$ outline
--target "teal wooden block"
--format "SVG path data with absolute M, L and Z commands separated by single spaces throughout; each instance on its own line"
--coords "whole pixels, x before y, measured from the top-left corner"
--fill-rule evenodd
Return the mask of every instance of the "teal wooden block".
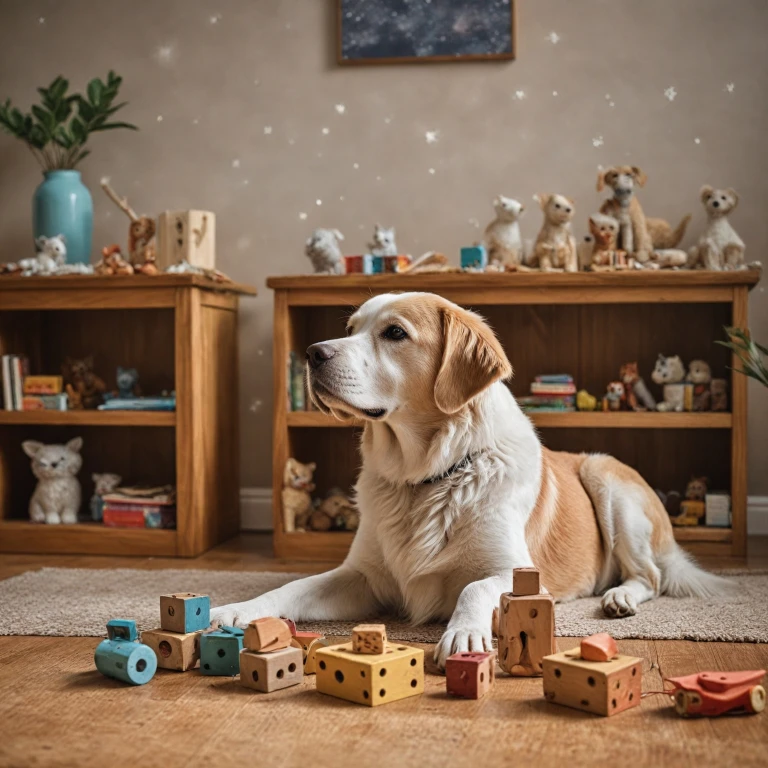
M 200 639 L 200 670 L 202 675 L 229 676 L 240 675 L 240 652 L 243 648 L 244 630 L 239 628 L 224 626 L 215 631 L 203 634 Z
M 112 619 L 107 624 L 107 632 L 109 640 L 122 640 L 132 642 L 138 640 L 138 632 L 136 622 L 132 620 L 120 619 Z
M 478 245 L 474 246 L 461 248 L 461 265 L 462 269 L 470 268 L 473 269 L 486 269 L 488 262 L 487 251 L 483 245 Z
M 135 685 L 143 685 L 151 680 L 157 670 L 157 658 L 153 650 L 147 646 L 137 642 L 105 639 L 95 649 L 94 659 L 97 669 L 106 676 Z
M 178 593 L 160 596 L 160 611 L 161 629 L 181 634 L 186 634 L 202 630 L 208 629 L 210 624 L 210 598 L 206 595 L 200 595 L 189 593 Z

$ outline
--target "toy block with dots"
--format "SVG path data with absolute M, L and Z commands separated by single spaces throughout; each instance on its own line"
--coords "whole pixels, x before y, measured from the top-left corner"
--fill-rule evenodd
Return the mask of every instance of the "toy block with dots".
M 449 695 L 472 699 L 478 699 L 485 695 L 493 686 L 495 678 L 494 670 L 496 657 L 495 653 L 479 652 L 461 652 L 448 657 L 446 664 L 446 688 Z
M 582 639 L 581 647 L 548 656 L 543 660 L 543 682 L 544 694 L 547 701 L 604 716 L 610 716 L 639 705 L 641 701 L 642 671 L 642 658 L 622 655 L 614 651 L 615 645 L 607 642 L 603 634 Z
M 208 596 L 189 593 L 179 593 L 177 594 L 164 595 L 160 597 L 161 621 L 161 629 L 168 631 L 183 634 L 194 632 L 208 628 L 210 623 L 210 600 Z
M 244 640 L 245 649 L 258 652 L 268 652 L 275 651 L 289 647 L 292 642 L 292 635 L 291 630 L 287 623 L 280 618 L 272 617 L 267 617 L 251 621 L 245 631 Z
M 302 651 L 294 646 L 290 646 L 269 652 L 256 652 L 245 649 L 240 655 L 240 681 L 243 686 L 267 693 L 303 683 L 303 664 Z
M 319 648 L 326 647 L 330 645 L 323 635 L 318 633 L 297 631 L 291 640 L 291 644 L 302 651 L 303 664 L 304 668 L 303 673 L 307 675 L 316 673 L 316 653 Z
M 540 594 L 539 572 L 534 568 L 514 569 L 512 593 L 501 594 L 498 618 L 498 640 L 499 664 L 503 670 L 514 676 L 541 676 L 543 658 L 555 652 L 555 641 L 554 600 L 549 594 Z
M 142 631 L 142 642 L 151 648 L 156 654 L 158 667 L 165 669 L 177 671 L 188 671 L 194 669 L 200 659 L 200 639 L 202 632 L 195 632 L 182 634 L 159 629 Z
M 157 670 L 157 659 L 151 648 L 136 641 L 137 629 L 135 622 L 128 620 L 117 619 L 110 621 L 107 625 L 108 638 L 100 642 L 94 653 L 94 661 L 97 668 L 103 675 L 134 685 L 143 685 L 151 680 Z
M 319 649 L 317 653 L 317 676 L 316 687 L 319 692 L 356 703 L 371 706 L 376 706 L 424 693 L 424 650 L 399 644 L 387 643 L 384 652 L 380 654 L 360 653 L 353 650 L 354 645 L 350 642 Z
M 352 642 L 353 650 L 358 653 L 376 654 L 380 654 L 384 652 L 387 642 L 386 630 L 384 624 L 362 624 L 353 628 Z
M 244 631 L 238 627 L 222 626 L 217 630 L 210 632 L 203 633 L 200 639 L 200 667 L 202 675 L 223 676 L 234 676 L 239 674 L 240 669 L 239 658 L 243 645 Z

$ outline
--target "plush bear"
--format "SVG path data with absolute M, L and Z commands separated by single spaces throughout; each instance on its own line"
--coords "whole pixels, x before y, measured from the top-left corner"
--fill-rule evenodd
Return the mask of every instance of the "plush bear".
M 686 375 L 686 370 L 679 356 L 666 357 L 660 353 L 650 378 L 658 385 L 663 386 L 663 401 L 656 404 L 656 409 L 663 412 L 670 411 L 684 411 L 684 382 Z
M 316 463 L 304 464 L 290 457 L 286 463 L 283 478 L 282 501 L 284 528 L 284 532 L 304 531 L 312 513 L 312 499 L 310 493 L 315 490 L 315 485 L 312 481 Z
M 83 442 L 82 437 L 75 437 L 64 445 L 46 445 L 37 441 L 27 440 L 22 443 L 23 450 L 32 460 L 32 471 L 38 482 L 29 503 L 29 515 L 32 522 L 52 524 L 76 524 L 81 502 L 81 486 L 76 476 L 82 466 L 82 458 L 80 452 Z
M 312 263 L 315 273 L 320 274 L 343 274 L 345 270 L 341 250 L 339 244 L 344 238 L 340 230 L 317 228 L 306 242 L 305 252 Z
M 524 211 L 523 204 L 514 199 L 499 195 L 494 199 L 493 204 L 496 216 L 487 226 L 484 233 L 484 242 L 488 252 L 489 264 L 498 267 L 502 267 L 511 271 L 516 269 L 521 263 L 524 255 L 524 251 L 519 222 L 520 217 Z
M 94 492 L 90 501 L 90 508 L 91 516 L 94 521 L 101 521 L 103 517 L 104 501 L 103 497 L 107 494 L 112 492 L 119 486 L 122 481 L 121 476 L 113 473 L 95 473 L 91 475 L 94 483 Z
M 350 499 L 338 489 L 332 489 L 327 496 L 314 510 L 310 519 L 310 528 L 314 530 L 325 531 L 333 529 L 353 531 L 359 527 L 359 514 Z
M 93 372 L 93 357 L 89 356 L 80 360 L 75 360 L 67 358 L 62 366 L 62 372 L 66 390 L 70 398 L 70 407 L 74 408 L 73 401 L 78 402 L 83 409 L 96 409 L 103 401 L 103 395 L 106 389 L 104 381 Z M 74 399 L 70 393 L 75 394 Z
M 393 256 L 398 255 L 398 251 L 395 239 L 395 231 L 394 227 L 387 228 L 383 227 L 379 224 L 375 224 L 372 240 L 368 245 L 369 251 L 373 256 Z
M 708 363 L 702 360 L 694 360 L 690 363 L 688 373 L 685 380 L 693 384 L 693 411 L 705 411 L 710 409 L 711 395 L 710 386 L 712 379 L 711 369 Z

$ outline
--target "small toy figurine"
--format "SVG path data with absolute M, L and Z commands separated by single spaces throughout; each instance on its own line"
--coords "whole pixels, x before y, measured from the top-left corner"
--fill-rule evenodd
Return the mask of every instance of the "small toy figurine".
M 5 265 L 3 272 L 11 274 L 19 273 L 23 276 L 39 275 L 43 276 L 56 274 L 66 264 L 66 238 L 62 234 L 49 238 L 41 236 L 34 241 L 38 251 L 35 257 L 21 259 L 19 262 Z
M 728 398 L 727 394 L 728 388 L 728 383 L 726 379 L 712 379 L 710 386 L 710 406 L 712 411 L 726 411 L 728 408 Z
M 627 400 L 630 409 L 634 411 L 655 410 L 656 406 L 656 402 L 650 393 L 644 381 L 639 375 L 637 362 L 631 362 L 623 365 L 620 370 L 620 377 L 625 387 Z
M 110 185 L 108 178 L 102 178 L 101 185 L 106 194 L 130 219 L 128 254 L 130 262 L 134 267 L 140 267 L 148 262 L 154 264 L 156 255 L 154 240 L 156 225 L 154 219 L 144 215 L 138 216 L 128 203 L 126 198 L 120 198 Z
M 108 638 L 100 642 L 95 650 L 94 659 L 96 667 L 103 675 L 135 685 L 143 685 L 151 680 L 157 670 L 157 656 L 151 648 L 136 641 L 137 631 L 135 622 L 121 619 L 113 619 L 107 623 Z
M 693 384 L 693 411 L 706 411 L 710 409 L 711 395 L 711 390 L 710 385 L 712 381 L 711 369 L 708 363 L 702 360 L 693 360 L 689 365 L 688 373 L 685 381 Z
M 395 231 L 394 227 L 388 228 L 383 227 L 376 223 L 372 239 L 368 246 L 370 254 L 374 256 L 395 256 L 399 254 L 395 240 Z
M 766 699 L 765 689 L 760 683 L 766 673 L 763 669 L 752 671 L 722 672 L 704 672 L 664 679 L 673 685 L 673 690 L 669 692 L 674 701 L 675 711 L 683 717 L 711 717 L 729 713 L 760 713 L 765 709 Z
M 573 201 L 559 194 L 541 194 L 534 196 L 544 213 L 544 222 L 535 243 L 532 257 L 527 264 L 545 271 L 557 271 L 574 272 L 578 271 L 578 260 L 575 240 L 571 232 L 571 223 L 574 213 Z
M 594 411 L 597 407 L 597 398 L 586 391 L 582 389 L 577 392 L 576 399 L 576 406 L 579 411 Z
M 67 358 L 61 367 L 66 390 L 71 399 L 70 388 L 85 409 L 96 409 L 102 402 L 106 387 L 103 380 L 93 372 L 93 357 L 89 356 L 80 360 Z M 70 402 L 70 407 L 77 407 Z
M 94 492 L 90 500 L 90 510 L 92 519 L 98 522 L 103 519 L 103 511 L 105 503 L 103 498 L 106 494 L 111 493 L 119 486 L 122 481 L 122 476 L 112 473 L 93 473 L 92 478 L 94 485 Z
M 489 263 L 486 248 L 482 245 L 474 245 L 476 246 L 462 247 L 460 253 L 460 257 L 461 269 L 469 271 L 485 271 Z
M 619 229 L 619 223 L 615 218 L 598 212 L 589 217 L 589 228 L 593 243 L 590 262 L 591 271 L 611 271 L 619 269 L 625 269 L 629 267 L 626 251 L 617 249 L 617 241 Z
M 316 274 L 343 274 L 344 266 L 339 242 L 344 240 L 342 233 L 336 229 L 327 229 L 319 228 L 314 230 L 311 236 L 306 242 L 305 253 L 311 261 Z
M 308 529 L 319 531 L 327 531 L 333 529 L 355 531 L 359 525 L 359 514 L 351 501 L 344 493 L 337 489 L 332 489 L 323 501 L 314 508 L 309 519 Z
M 686 374 L 685 368 L 679 356 L 666 357 L 662 354 L 659 354 L 654 370 L 651 375 L 651 379 L 657 384 L 663 386 L 663 401 L 656 404 L 657 411 L 675 411 L 680 412 L 684 410 L 684 381 Z
M 705 515 L 706 511 L 706 507 L 705 500 L 707 492 L 707 477 L 694 477 L 688 483 L 686 489 L 685 497 L 680 503 L 680 512 L 677 516 L 671 517 L 671 521 L 674 526 L 693 526 L 698 525 Z
M 80 452 L 83 442 L 81 436 L 69 440 L 65 445 L 48 445 L 32 440 L 22 442 L 23 451 L 32 459 L 32 471 L 38 482 L 29 503 L 29 517 L 32 522 L 51 524 L 76 524 L 81 502 L 81 486 L 76 476 L 82 465 L 82 458 Z
M 284 531 L 287 533 L 305 529 L 313 510 L 310 492 L 316 489 L 312 479 L 316 467 L 316 463 L 303 464 L 290 457 L 286 463 L 283 476 L 282 500 Z
M 130 275 L 134 274 L 134 267 L 122 258 L 120 246 L 115 244 L 102 248 L 102 260 L 95 266 L 94 270 L 97 275 Z
M 626 397 L 624 385 L 621 381 L 616 381 L 608 383 L 606 395 L 603 398 L 603 411 L 618 411 L 623 410 L 626 403 Z
M 504 268 L 511 271 L 517 268 L 523 260 L 524 252 L 520 229 L 519 220 L 524 210 L 523 204 L 514 199 L 499 195 L 493 200 L 493 206 L 496 213 L 495 219 L 489 223 L 484 232 L 484 241 L 488 254 L 488 260 L 491 265 Z
M 116 376 L 116 381 L 118 389 L 118 396 L 122 398 L 140 397 L 141 391 L 138 385 L 139 377 L 136 368 L 125 368 L 118 366 Z

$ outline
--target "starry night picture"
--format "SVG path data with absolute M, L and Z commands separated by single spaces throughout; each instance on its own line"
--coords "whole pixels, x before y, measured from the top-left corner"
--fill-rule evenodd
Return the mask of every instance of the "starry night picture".
M 515 54 L 514 35 L 514 0 L 338 0 L 338 59 L 341 64 L 365 64 L 434 61 L 449 61 L 495 59 L 513 59 Z

